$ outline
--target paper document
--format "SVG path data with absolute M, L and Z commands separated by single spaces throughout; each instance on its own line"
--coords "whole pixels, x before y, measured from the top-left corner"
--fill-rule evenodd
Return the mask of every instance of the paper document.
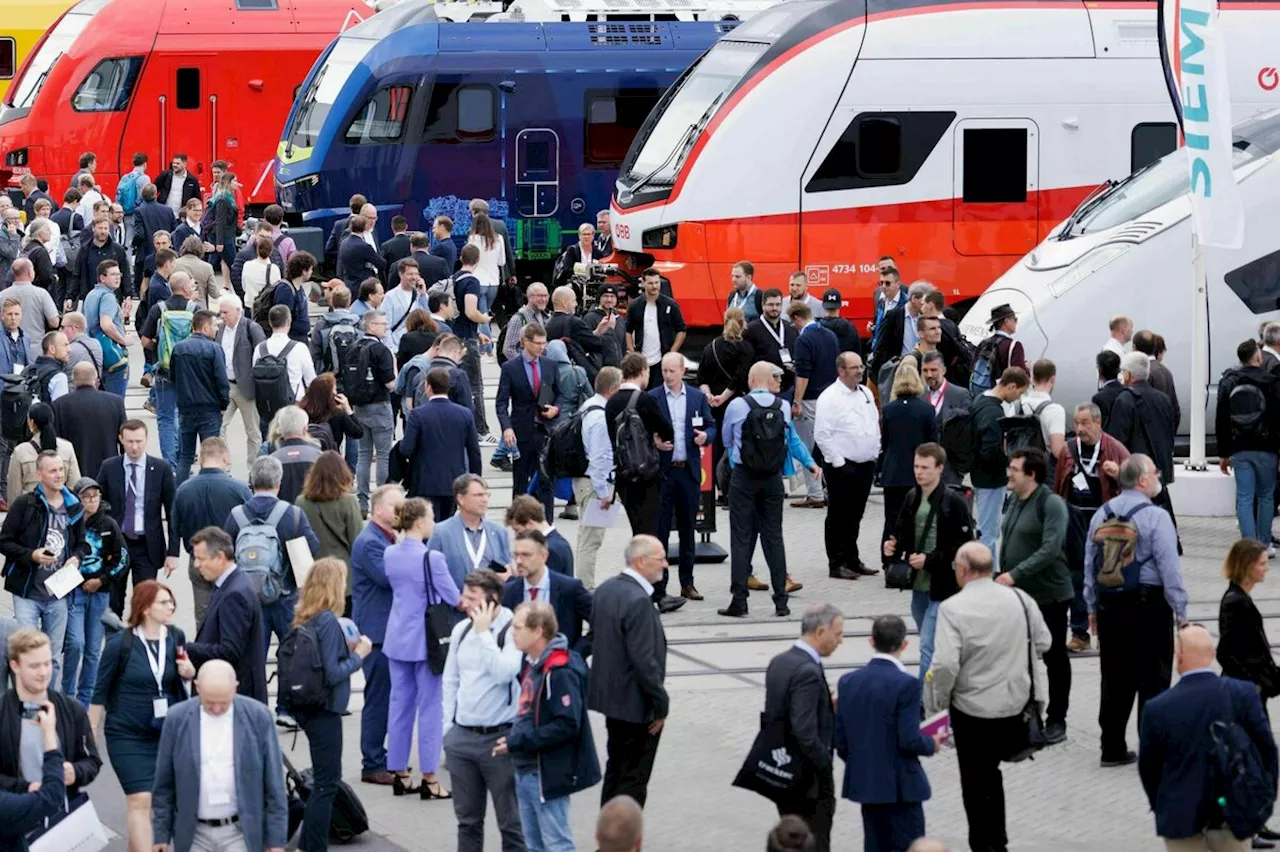
M 594 500 L 588 503 L 580 524 L 588 527 L 611 528 L 616 521 L 621 507 L 620 501 L 615 499 L 610 505 L 608 509 L 601 509 L 598 501 Z
M 61 599 L 65 597 L 84 582 L 84 578 L 81 574 L 77 565 L 73 564 L 64 566 L 44 581 L 46 590 L 56 598 Z
M 303 537 L 298 537 L 287 541 L 285 545 L 287 554 L 293 569 L 297 588 L 302 589 L 314 561 L 308 541 Z

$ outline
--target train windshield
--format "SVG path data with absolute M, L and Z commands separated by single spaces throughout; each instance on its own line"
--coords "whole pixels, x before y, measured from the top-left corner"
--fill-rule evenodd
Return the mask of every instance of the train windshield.
M 9 90 L 9 106 L 19 109 L 30 108 L 56 62 L 88 25 L 93 16 L 91 12 L 86 13 L 78 8 L 67 13 L 47 36 L 27 65 L 22 76 Z
M 637 179 L 652 175 L 647 182 L 658 185 L 672 185 L 685 155 L 699 132 L 710 120 L 725 97 L 769 46 L 762 43 L 721 40 L 706 54 L 668 97 L 665 106 L 634 159 L 627 178 Z
M 344 37 L 339 39 L 312 81 L 295 116 L 292 128 L 287 136 L 290 146 L 310 147 L 317 141 L 326 119 L 344 85 L 360 62 L 376 42 L 365 39 Z

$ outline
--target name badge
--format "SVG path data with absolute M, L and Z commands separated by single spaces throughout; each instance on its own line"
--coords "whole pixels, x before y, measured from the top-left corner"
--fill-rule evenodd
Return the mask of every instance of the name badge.
M 1079 491 L 1089 491 L 1089 486 L 1086 477 L 1083 472 L 1077 471 L 1072 478 L 1072 483 L 1074 488 Z
M 699 428 L 703 426 L 703 418 L 699 415 L 694 415 L 691 420 L 692 426 L 695 428 Z
M 785 367 L 792 363 L 792 357 L 788 348 L 782 346 L 779 350 L 779 357 Z
M 169 704 L 167 698 L 162 697 L 153 699 L 153 717 L 157 719 L 165 718 L 167 714 Z

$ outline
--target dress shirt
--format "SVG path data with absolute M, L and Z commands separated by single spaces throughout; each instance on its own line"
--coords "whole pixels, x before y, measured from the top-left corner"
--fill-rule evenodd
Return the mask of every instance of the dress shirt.
M 544 601 L 549 603 L 550 583 L 550 570 L 544 567 L 543 573 L 538 583 L 531 585 L 527 577 L 525 579 L 525 585 L 524 600 L 528 602 L 536 599 L 531 595 L 531 590 L 536 589 L 537 593 L 536 600 Z
M 365 242 L 376 250 L 380 247 L 377 244 L 375 236 L 372 229 L 367 228 L 360 236 Z
M 308 346 L 304 343 L 299 343 L 291 350 L 287 360 L 287 368 L 290 385 L 295 388 L 296 399 L 301 400 L 305 393 L 306 389 L 316 376 L 314 365 Z M 273 355 L 279 355 L 291 341 L 286 332 L 273 332 L 265 341 L 266 351 Z M 253 363 L 257 363 L 261 356 L 260 351 L 264 345 L 260 343 L 254 350 Z
M 200 712 L 200 774 L 197 819 L 224 819 L 237 815 L 236 775 L 234 760 L 234 703 L 221 715 L 211 715 L 202 708 Z
M 724 446 L 729 449 L 731 467 L 740 463 L 741 433 L 742 426 L 749 411 L 749 407 L 744 397 L 739 397 L 732 400 L 727 407 L 723 420 Z M 760 406 L 767 407 L 773 405 L 775 395 L 763 389 L 752 389 L 749 394 Z M 791 420 L 791 405 L 783 398 L 782 410 L 785 421 L 789 424 Z
M 238 323 L 237 326 L 226 326 L 222 339 L 221 346 L 223 351 L 228 381 L 232 383 L 236 381 L 233 364 L 236 333 L 238 329 Z M 242 316 L 241 321 L 245 321 Z
M 687 462 L 687 452 L 685 431 L 686 425 L 686 407 L 687 395 L 682 381 L 679 391 L 672 391 L 669 386 L 664 385 L 667 404 L 670 414 L 674 434 L 672 456 L 672 462 Z
M 801 639 L 797 639 L 794 644 L 794 647 L 802 650 L 808 654 L 813 660 L 816 663 L 821 667 L 822 664 L 820 655 L 816 649 Z
M 641 585 L 647 596 L 652 597 L 654 591 L 654 587 L 647 579 L 628 566 L 627 568 L 622 569 L 621 573 L 631 577 L 637 581 Z
M 539 368 L 538 381 L 535 386 L 534 377 L 534 365 L 537 360 L 529 358 L 525 353 L 520 355 L 524 367 L 526 378 L 530 384 L 530 388 L 534 390 L 535 398 L 535 405 L 537 395 L 542 383 L 546 379 L 542 374 L 541 366 Z
M 146 534 L 144 522 L 145 492 L 147 460 L 145 455 L 136 462 L 127 455 L 122 458 L 124 462 L 125 488 L 127 492 L 133 479 L 133 468 L 136 464 L 137 471 L 134 520 L 134 526 L 132 530 L 125 529 L 130 535 L 141 534 Z
M 610 493 L 610 481 L 614 471 L 613 446 L 608 434 L 607 423 L 604 411 L 606 400 L 601 394 L 595 394 L 582 405 L 583 410 L 589 407 L 596 409 L 584 414 L 582 420 L 583 441 L 588 460 L 586 475 L 591 481 L 593 490 L 602 498 Z
M 905 666 L 898 657 L 888 654 L 877 652 L 871 655 L 872 660 L 878 659 L 890 662 L 898 668 L 903 674 L 907 673 Z
M 519 674 L 524 660 L 509 629 L 500 649 L 496 638 L 513 619 L 512 610 L 501 606 L 488 632 L 481 632 L 471 628 L 469 619 L 465 619 L 454 627 L 444 673 L 442 677 L 444 729 L 446 734 L 455 723 L 470 727 L 492 727 L 511 723 L 517 713 L 519 702 Z
M 851 390 L 841 381 L 837 380 L 819 395 L 816 406 L 814 429 L 814 439 L 826 460 L 832 467 L 839 468 L 847 461 L 863 463 L 878 459 L 881 445 L 879 417 L 872 395 L 863 385 Z
M 214 582 L 215 588 L 221 588 L 234 570 L 236 570 L 236 566 L 233 562 L 228 569 L 219 577 Z
M 1126 353 L 1123 343 L 1122 344 L 1113 337 L 1109 337 L 1102 348 L 1105 351 L 1109 351 L 1113 352 L 1122 358 Z
M 1138 549 L 1135 553 L 1135 560 L 1144 560 L 1140 567 L 1139 584 L 1143 586 L 1158 586 L 1163 588 L 1165 599 L 1179 622 L 1186 620 L 1188 596 L 1182 581 L 1179 558 L 1177 554 L 1177 534 L 1171 519 L 1165 510 L 1158 507 L 1134 514 L 1131 521 L 1136 525 L 1139 537 Z M 1094 533 L 1105 519 L 1105 513 L 1099 510 L 1093 516 L 1086 539 L 1085 570 L 1083 595 L 1089 612 L 1096 613 L 1098 596 L 1096 581 Z M 1141 503 L 1152 502 L 1144 493 L 1133 489 L 1124 491 L 1107 503 L 1116 515 L 1124 514 Z
M 901 353 L 899 353 L 904 355 L 914 349 L 919 339 L 918 330 L 918 316 L 912 316 L 909 310 L 904 309 L 903 337 Z

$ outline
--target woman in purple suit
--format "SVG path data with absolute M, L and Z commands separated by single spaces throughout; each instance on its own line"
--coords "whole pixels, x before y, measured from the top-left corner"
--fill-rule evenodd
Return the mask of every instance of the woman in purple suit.
M 382 652 L 388 658 L 391 681 L 388 733 L 387 768 L 394 774 L 393 791 L 396 796 L 417 792 L 423 800 L 452 798 L 436 779 L 443 738 L 443 713 L 441 677 L 429 669 L 425 639 L 425 618 L 428 605 L 443 602 L 456 607 L 460 595 L 445 558 L 441 553 L 428 553 L 425 543 L 434 530 L 432 505 L 422 498 L 406 499 L 395 515 L 392 526 L 403 533 L 402 542 L 389 546 L 385 552 L 385 571 L 394 595 Z M 420 783 L 412 786 L 408 763 L 416 716 L 421 777 Z M 433 593 L 428 592 L 428 573 Z

